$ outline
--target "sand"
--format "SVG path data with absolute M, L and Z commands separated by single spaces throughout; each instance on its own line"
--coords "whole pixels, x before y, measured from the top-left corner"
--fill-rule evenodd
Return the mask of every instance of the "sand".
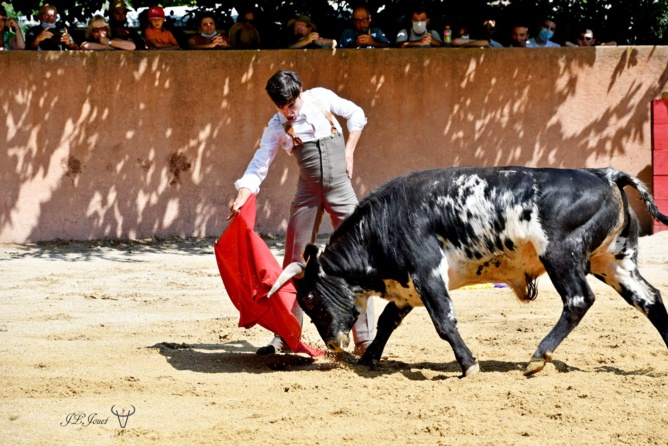
M 526 305 L 517 301 L 509 289 L 480 289 L 452 291 L 462 336 L 479 359 L 482 373 L 462 380 L 450 346 L 438 338 L 425 310 L 419 307 L 409 315 L 388 343 L 389 359 L 373 369 L 356 365 L 354 354 L 328 355 L 315 359 L 300 355 L 255 356 L 254 351 L 271 337 L 260 326 L 247 330 L 238 327 L 238 313 L 226 295 L 213 254 L 213 239 L 170 239 L 135 242 L 59 242 L 31 245 L 0 245 L 0 372 L 0 445 L 189 444 L 256 445 L 386 445 L 664 445 L 668 443 L 668 350 L 650 322 L 611 289 L 591 278 L 597 301 L 580 325 L 555 352 L 553 363 L 529 379 L 522 374 L 523 366 L 560 315 L 561 303 L 547 276 L 539 279 L 539 299 Z M 668 294 L 668 232 L 641 238 L 640 271 L 656 287 Z M 325 348 L 312 323 L 305 323 L 304 338 L 313 345 Z M 282 257 L 281 239 L 269 241 L 278 258 Z M 377 298 L 377 317 L 385 302 Z

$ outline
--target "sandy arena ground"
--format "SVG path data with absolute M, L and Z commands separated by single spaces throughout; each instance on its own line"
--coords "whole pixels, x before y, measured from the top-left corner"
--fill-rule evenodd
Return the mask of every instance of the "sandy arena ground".
M 439 339 L 423 307 L 412 312 L 389 342 L 390 358 L 375 369 L 357 366 L 353 354 L 312 359 L 298 355 L 255 356 L 255 352 L 271 335 L 259 326 L 248 330 L 237 328 L 238 314 L 226 294 L 216 266 L 211 239 L 117 243 L 52 243 L 32 245 L 0 245 L 0 374 L 0 445 L 95 445 L 114 444 L 333 445 L 664 445 L 668 443 L 668 350 L 652 325 L 611 289 L 591 279 L 598 300 L 582 323 L 556 351 L 553 363 L 533 378 L 523 377 L 522 369 L 539 343 L 559 317 L 561 302 L 546 276 L 539 280 L 539 300 L 529 304 L 519 303 L 508 288 L 453 291 L 462 336 L 479 359 L 482 373 L 462 380 L 450 346 Z M 640 271 L 655 286 L 668 296 L 668 232 L 641 238 Z M 312 323 L 305 324 L 305 339 L 313 345 L 324 347 Z M 134 409 L 123 429 L 111 406 L 119 413 Z M 277 256 L 282 256 L 280 240 L 272 242 Z M 384 303 L 377 299 L 377 317 Z

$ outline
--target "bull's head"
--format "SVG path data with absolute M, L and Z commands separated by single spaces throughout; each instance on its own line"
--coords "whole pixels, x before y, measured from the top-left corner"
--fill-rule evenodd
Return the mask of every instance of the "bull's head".
M 349 344 L 349 333 L 361 310 L 356 304 L 355 296 L 344 279 L 326 274 L 322 269 L 318 260 L 318 249 L 315 245 L 309 244 L 304 253 L 305 265 L 300 263 L 293 263 L 288 266 L 277 280 L 268 296 L 270 296 L 291 278 L 295 278 L 295 284 L 299 305 L 315 324 L 318 331 L 328 348 L 334 351 L 340 351 Z

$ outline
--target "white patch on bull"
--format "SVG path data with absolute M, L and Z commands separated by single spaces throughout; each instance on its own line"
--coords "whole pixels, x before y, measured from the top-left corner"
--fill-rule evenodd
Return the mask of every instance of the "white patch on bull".
M 585 299 L 584 296 L 574 296 L 569 298 L 568 298 L 566 303 L 566 307 L 571 309 L 578 308 L 586 307 Z
M 526 295 L 526 275 L 537 277 L 545 272 L 539 257 L 546 252 L 549 241 L 538 217 L 538 205 L 532 200 L 518 203 L 513 191 L 495 188 L 488 191 L 489 197 L 485 197 L 485 190 L 489 188 L 487 182 L 476 175 L 465 175 L 455 181 L 458 187 L 452 194 L 438 198 L 438 206 L 450 208 L 453 214 L 471 227 L 473 235 L 468 244 L 456 248 L 448 244 L 445 237 L 439 237 L 445 257 L 441 264 L 447 265 L 448 279 L 443 282 L 449 284 L 448 289 L 455 289 L 469 284 L 499 282 L 509 283 L 521 299 Z M 495 229 L 494 222 L 500 218 L 505 222 L 502 232 Z M 486 240 L 494 242 L 494 247 L 487 246 Z M 500 248 L 496 244 L 499 239 L 504 246 Z M 471 258 L 471 253 L 475 253 L 480 259 Z M 508 242 L 512 242 L 512 249 L 504 245 Z M 509 175 L 514 174 L 512 170 L 503 173 Z M 533 189 L 536 193 L 539 186 L 533 185 Z M 497 209 L 502 209 L 502 215 L 498 215 Z
M 395 280 L 389 279 L 384 280 L 386 290 L 383 298 L 395 303 L 398 308 L 402 308 L 408 306 L 414 307 L 423 306 L 423 303 L 420 296 L 416 290 L 413 281 L 409 278 L 408 286 L 405 287 Z
M 448 262 L 447 257 L 445 251 L 442 251 L 442 257 L 441 261 L 438 267 L 432 270 L 432 276 L 436 277 L 441 279 L 446 290 L 450 289 L 449 288 Z

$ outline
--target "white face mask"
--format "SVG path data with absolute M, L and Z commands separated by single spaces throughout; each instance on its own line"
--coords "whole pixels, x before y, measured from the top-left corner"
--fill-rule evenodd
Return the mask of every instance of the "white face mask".
M 412 28 L 414 33 L 420 35 L 420 34 L 424 34 L 426 31 L 426 21 L 413 21 L 412 24 Z

